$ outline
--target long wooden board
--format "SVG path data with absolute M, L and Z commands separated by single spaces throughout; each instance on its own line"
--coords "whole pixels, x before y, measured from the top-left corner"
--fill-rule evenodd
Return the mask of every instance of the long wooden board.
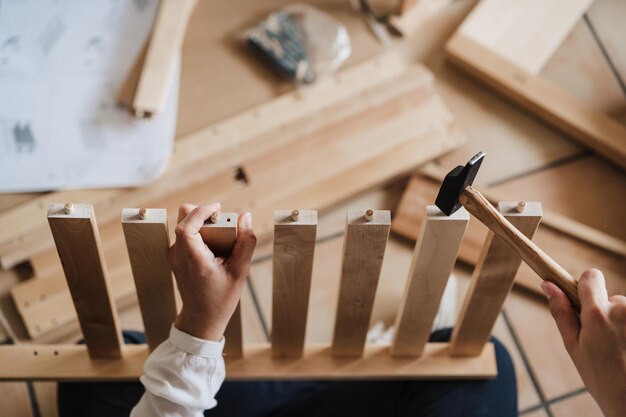
M 421 355 L 431 333 L 433 324 L 449 277 L 454 267 L 461 242 L 469 221 L 469 213 L 463 208 L 448 216 L 443 213 L 434 205 L 428 205 L 425 209 L 425 220 L 420 226 L 421 230 L 415 248 L 401 303 L 396 317 L 394 335 L 391 346 L 392 355 L 400 357 L 417 357 Z
M 162 209 L 140 209 L 145 210 L 141 216 L 139 208 L 129 209 L 122 210 L 122 226 L 145 331 L 146 339 L 151 350 L 153 350 L 168 337 L 177 312 L 172 274 L 168 260 L 168 252 L 170 244 L 168 230 L 167 211 Z
M 601 112 L 578 100 L 565 91 L 538 75 L 539 71 L 590 4 L 590 0 L 567 1 L 563 0 L 537 0 L 521 2 L 506 2 L 495 0 L 482 0 L 447 43 L 446 51 L 452 60 L 468 72 L 530 111 L 621 168 L 626 170 L 626 127 Z
M 274 213 L 274 226 L 272 300 L 272 347 L 274 356 L 293 357 L 301 357 L 304 351 L 305 334 L 309 303 L 309 299 L 317 230 L 317 212 L 312 210 L 299 210 L 295 211 L 279 210 Z
M 470 286 L 467 292 L 451 337 L 451 354 L 458 356 L 474 356 L 479 354 L 488 341 L 495 323 L 505 301 L 513 286 L 514 279 L 522 261 L 518 254 L 502 240 L 490 232 L 485 243 L 479 260 L 472 276 Z M 540 203 L 525 202 L 525 207 L 521 213 L 517 211 L 518 202 L 501 202 L 498 206 L 499 211 L 521 232 L 531 240 L 538 227 L 542 214 Z
M 275 379 L 475 379 L 493 379 L 497 374 L 494 345 L 490 343 L 480 356 L 467 358 L 454 358 L 448 355 L 448 343 L 429 343 L 421 357 L 416 359 L 395 359 L 390 356 L 386 347 L 367 346 L 362 358 L 339 358 L 332 356 L 330 346 L 308 346 L 302 358 L 273 358 L 270 344 L 246 346 L 244 354 L 241 358 L 225 358 L 227 380 Z M 143 373 L 143 365 L 149 353 L 147 345 L 126 345 L 124 360 L 91 360 L 84 345 L 24 345 L 20 346 L 0 346 L 0 357 L 4 358 L 0 366 L 0 380 L 108 381 L 137 380 Z
M 371 212 L 365 211 L 350 211 L 347 216 L 346 227 L 342 257 L 342 265 L 339 296 L 333 339 L 332 351 L 334 356 L 361 356 L 365 345 L 367 332 L 369 327 L 375 296 L 391 224 L 391 216 L 389 211 L 383 210 L 372 210 Z

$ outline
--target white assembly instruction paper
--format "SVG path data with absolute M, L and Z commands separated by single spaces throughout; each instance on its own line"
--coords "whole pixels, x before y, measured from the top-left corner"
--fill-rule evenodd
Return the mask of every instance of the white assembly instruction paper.
M 150 32 L 158 5 L 158 0 L 0 0 L 0 192 L 40 191 L 71 188 L 137 186 L 153 181 L 164 171 L 172 150 L 176 122 L 179 70 L 175 74 L 165 111 L 148 120 L 137 119 L 116 105 L 116 95 Z

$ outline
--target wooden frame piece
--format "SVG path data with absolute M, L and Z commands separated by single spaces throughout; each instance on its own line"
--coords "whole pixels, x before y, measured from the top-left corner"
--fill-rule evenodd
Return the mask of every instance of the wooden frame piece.
M 118 358 L 122 356 L 122 340 L 118 317 L 109 288 L 107 271 L 103 262 L 101 245 L 93 207 L 89 204 L 50 204 L 47 217 L 58 252 L 88 351 L 91 358 Z
M 601 112 L 594 109 L 538 75 L 539 71 L 589 5 L 592 0 L 578 0 L 574 2 L 560 0 L 525 2 L 518 2 L 519 11 L 500 10 L 511 6 L 498 0 L 482 0 L 447 43 L 445 49 L 451 60 L 472 75 L 562 131 L 571 137 L 621 168 L 626 170 L 626 127 Z M 532 26 L 523 24 L 528 21 L 536 22 L 542 19 L 548 24 L 540 26 L 544 29 L 531 34 L 525 32 Z M 503 29 L 498 26 L 505 24 L 508 16 L 515 16 L 515 24 Z M 499 37 L 488 36 L 499 29 L 503 30 Z M 531 27 L 539 27 L 536 23 Z
M 505 300 L 512 288 L 515 277 L 522 261 L 518 254 L 512 249 L 500 238 L 489 232 L 478 263 L 472 276 L 471 283 L 452 334 L 450 344 L 450 353 L 455 356 L 475 356 L 480 354 L 484 346 L 488 343 L 491 332 Z M 517 211 L 518 202 L 500 202 L 499 211 L 519 230 L 531 240 L 538 227 L 542 216 L 541 203 L 526 202 L 522 213 Z
M 463 207 L 448 217 L 433 204 L 426 207 L 427 216 L 422 225 L 419 239 L 417 240 L 413 257 L 405 287 L 404 294 L 396 318 L 394 335 L 390 350 L 391 354 L 396 357 L 417 357 L 422 355 L 432 330 L 432 326 L 440 305 L 440 301 L 455 263 L 462 239 L 469 221 L 469 214 Z
M 272 318 L 272 347 L 273 355 L 277 357 L 302 357 L 304 350 L 305 335 L 316 237 L 317 223 L 317 211 L 291 211 L 281 210 L 274 213 L 273 275 Z
M 332 346 L 332 353 L 336 356 L 362 356 L 364 348 L 378 282 L 391 223 L 390 212 L 385 210 L 348 211 L 347 222 L 343 249 L 341 278 L 339 296 Z
M 146 339 L 150 350 L 154 350 L 158 345 L 168 338 L 171 327 L 177 313 L 173 280 L 168 260 L 168 253 L 170 245 L 167 220 L 167 211 L 163 209 L 145 209 L 129 208 L 122 210 L 121 220 L 142 318 L 144 324 Z
M 174 74 L 176 62 L 180 54 L 188 21 L 195 6 L 197 0 L 161 0 L 150 40 L 146 51 L 142 69 L 137 81 L 137 85 L 132 104 L 132 112 L 138 117 L 151 117 L 164 109 Z M 128 76 L 131 80 L 136 78 L 136 70 L 137 62 Z M 126 82 L 122 91 L 130 91 Z M 143 49 L 138 58 L 140 63 Z
M 237 237 L 238 213 L 232 212 L 220 212 L 217 216 L 206 221 L 200 230 L 200 234 L 210 249 L 216 257 L 228 257 L 231 253 Z
M 303 358 L 277 358 L 273 356 L 271 346 L 267 344 L 247 346 L 243 357 L 237 358 L 225 356 L 227 380 L 273 379 L 324 379 L 329 380 L 348 379 L 490 379 L 497 375 L 495 348 L 490 342 L 478 357 L 450 357 L 448 343 L 428 343 L 421 358 L 394 358 L 390 356 L 387 347 L 367 346 L 362 357 L 349 357 L 339 358 L 332 355 L 330 346 L 307 346 Z M 84 345 L 42 345 L 0 346 L 0 354 L 3 360 L 0 370 L 0 381 L 17 380 L 94 381 L 110 381 L 137 380 L 143 373 L 143 365 L 149 353 L 147 345 L 126 345 L 124 359 L 90 359 Z

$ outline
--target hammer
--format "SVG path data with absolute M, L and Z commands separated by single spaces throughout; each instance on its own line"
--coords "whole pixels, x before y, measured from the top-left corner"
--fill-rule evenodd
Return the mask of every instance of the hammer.
M 576 310 L 580 312 L 580 305 L 577 288 L 577 281 L 563 268 L 516 228 L 496 209 L 489 202 L 482 194 L 471 186 L 476 176 L 484 157 L 484 152 L 479 152 L 464 166 L 459 165 L 447 174 L 438 193 L 435 204 L 445 215 L 450 215 L 456 211 L 462 206 L 495 234 L 505 242 L 544 280 L 553 282 L 568 296 Z

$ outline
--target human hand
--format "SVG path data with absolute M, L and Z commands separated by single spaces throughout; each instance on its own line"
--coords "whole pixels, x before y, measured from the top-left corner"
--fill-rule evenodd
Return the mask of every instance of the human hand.
M 256 245 L 256 238 L 253 231 L 250 213 L 243 213 L 238 216 L 238 235 L 231 255 L 226 259 L 214 256 L 202 238 L 199 232 L 205 221 L 215 212 L 219 212 L 221 208 L 220 203 L 214 203 L 207 206 L 196 206 L 185 204 L 179 208 L 178 223 L 176 227 L 176 240 L 169 251 L 169 260 L 174 273 L 183 304 L 181 311 L 174 323 L 178 329 L 198 338 L 215 341 L 221 340 L 229 320 L 235 310 L 247 277 L 253 252 Z
M 545 281 L 540 285 L 549 302 L 551 311 L 568 352 L 590 393 L 595 398 L 606 417 L 626 416 L 626 297 L 619 295 L 608 297 L 603 274 L 599 270 L 589 269 L 582 274 L 578 284 L 578 290 L 581 306 L 580 318 L 578 317 L 569 299 L 555 284 Z

